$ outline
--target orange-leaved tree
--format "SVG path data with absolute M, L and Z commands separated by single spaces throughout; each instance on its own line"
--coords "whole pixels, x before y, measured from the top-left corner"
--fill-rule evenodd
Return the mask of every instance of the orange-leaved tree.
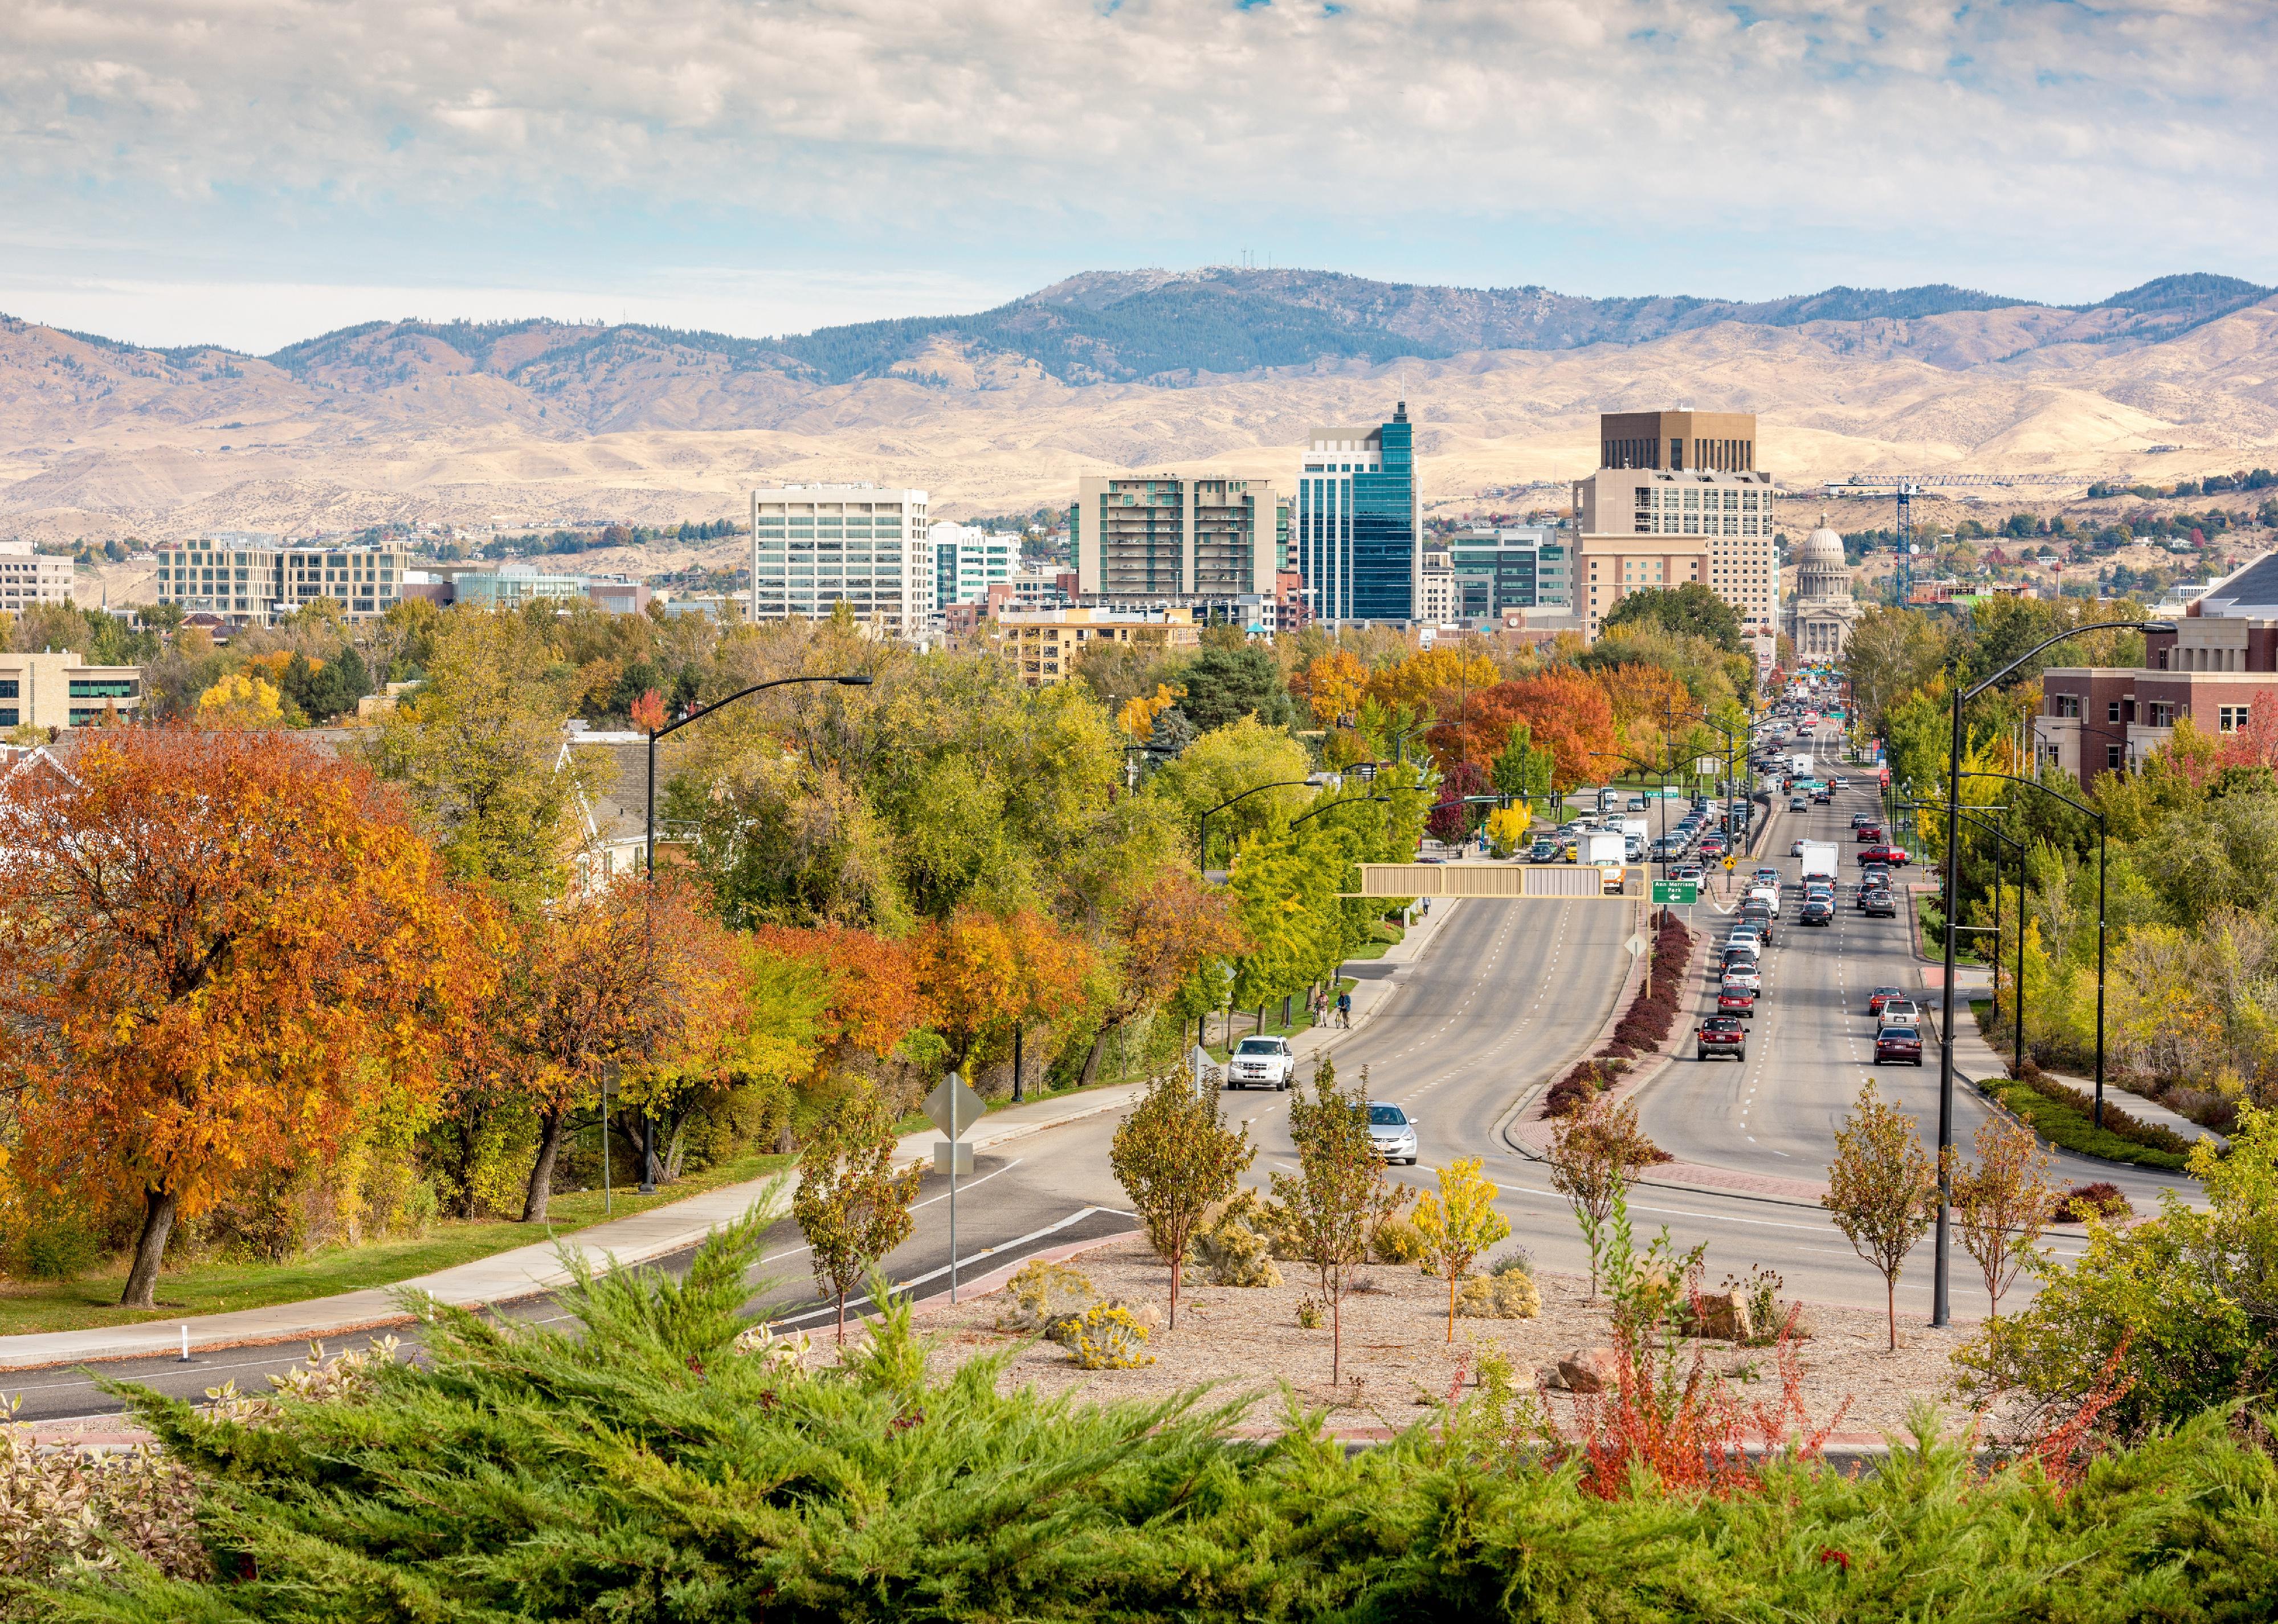
M 1336 648 L 1320 655 L 1293 674 L 1288 684 L 1294 695 L 1306 702 L 1315 721 L 1325 725 L 1337 725 L 1339 716 L 1356 716 L 1369 690 L 1369 669 L 1357 655 L 1349 649 Z
M 572 1109 L 599 1101 L 606 1082 L 612 1099 L 641 1116 L 677 1115 L 699 1090 L 728 1076 L 746 1023 L 743 965 L 735 938 L 720 927 L 690 883 L 677 872 L 662 872 L 654 880 L 626 876 L 562 908 L 537 929 L 543 936 L 527 975 L 528 1000 L 520 1019 L 519 1045 L 529 1091 L 539 1115 L 540 1138 L 525 1201 L 524 1222 L 543 1219 L 555 1160 Z
M 945 921 L 931 922 L 912 939 L 914 969 L 928 1026 L 944 1039 L 949 1067 L 956 1069 L 1008 1050 L 1014 1028 L 1056 1015 L 1081 1000 L 1095 961 L 1088 946 L 1045 915 L 1027 909 L 1000 916 L 967 907 Z
M 1161 875 L 1131 898 L 1114 915 L 1108 948 L 1114 981 L 1100 1011 L 1101 1026 L 1085 1068 L 1085 1082 L 1092 1080 L 1107 1036 L 1115 1029 L 1166 1003 L 1206 961 L 1234 958 L 1252 951 L 1255 946 L 1236 915 L 1237 897 L 1226 887 L 1206 885 L 1182 866 Z
M 1695 709 L 1686 685 L 1661 666 L 1632 662 L 1621 663 L 1593 673 L 1611 707 L 1614 725 L 1626 748 L 1647 761 L 1660 757 L 1663 733 L 1670 728 L 1672 717 L 1682 717 Z M 1688 727 L 1680 722 L 1675 729 L 1680 739 Z M 1601 770 L 1609 770 L 1618 763 L 1601 763 Z
M 1593 753 L 1617 748 L 1613 711 L 1606 692 L 1587 675 L 1563 667 L 1505 684 L 1509 719 L 1527 722 L 1534 747 L 1550 750 L 1554 758 L 1554 786 L 1562 793 L 1615 770 L 1617 764 L 1595 758 Z
M 323 1157 L 337 1148 L 377 1088 L 416 1107 L 437 1089 L 435 1040 L 421 1010 L 482 993 L 493 975 L 464 903 L 395 799 L 363 767 L 281 732 L 149 726 L 103 730 L 53 768 L 42 762 L 12 776 L 0 797 L 0 1036 L 26 1177 L 138 1199 L 144 1213 L 121 1304 L 148 1308 L 174 1222 L 254 1170 Z
M 923 1014 L 913 947 L 863 930 L 833 924 L 806 928 L 761 924 L 750 933 L 748 955 L 751 998 L 755 1010 L 753 1042 L 786 1046 L 779 1065 L 786 1076 L 818 1078 L 841 1069 L 858 1055 L 885 1060 L 918 1025 Z

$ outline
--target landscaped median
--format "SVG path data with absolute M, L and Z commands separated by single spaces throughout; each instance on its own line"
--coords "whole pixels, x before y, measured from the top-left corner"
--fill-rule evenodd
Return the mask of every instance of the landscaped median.
M 2042 1138 L 2063 1149 L 2116 1161 L 2174 1171 L 2186 1168 L 2190 1149 L 2181 1137 L 2165 1127 L 2137 1122 L 2106 1093 L 2103 1111 L 2104 1126 L 2098 1127 L 2093 1118 L 2093 1097 L 2045 1074 L 2028 1059 L 2022 1077 L 1989 1077 L 1979 1081 L 1977 1087 L 2034 1129 Z

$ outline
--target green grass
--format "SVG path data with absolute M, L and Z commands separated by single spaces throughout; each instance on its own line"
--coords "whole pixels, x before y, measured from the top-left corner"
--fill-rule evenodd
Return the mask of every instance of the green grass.
M 2180 1170 L 2187 1165 L 2187 1156 L 2141 1145 L 2099 1127 L 2072 1107 L 2042 1095 L 2022 1082 L 1997 1077 L 1986 1079 L 1979 1085 L 2035 1130 L 2043 1138 L 2064 1149 L 2110 1161 L 2168 1170 Z
M 11 1283 L 0 1286 L 0 1335 L 78 1329 L 219 1314 L 305 1300 L 394 1283 L 548 1238 L 547 1226 L 506 1220 L 442 1222 L 426 1237 L 334 1248 L 279 1264 L 196 1261 L 165 1268 L 157 1284 L 156 1311 L 118 1307 L 126 1274 L 125 1259 L 72 1281 Z M 612 1217 L 629 1216 L 724 1186 L 768 1176 L 792 1165 L 788 1156 L 751 1156 L 690 1174 L 650 1197 L 618 1189 L 606 1214 L 601 1191 L 557 1194 L 549 1204 L 552 1234 L 567 1235 Z

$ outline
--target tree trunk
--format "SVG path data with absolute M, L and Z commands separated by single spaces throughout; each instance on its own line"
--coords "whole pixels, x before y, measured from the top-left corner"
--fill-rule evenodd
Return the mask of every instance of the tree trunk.
M 1079 1088 L 1089 1088 L 1096 1083 L 1106 1045 L 1110 1029 L 1104 1026 L 1097 1035 L 1087 1054 L 1080 1076 Z
M 1457 1273 L 1451 1268 L 1449 1275 L 1449 1315 L 1447 1325 L 1447 1342 L 1452 1345 L 1453 1321 L 1456 1312 L 1457 1288 Z
M 1886 1307 L 1888 1318 L 1888 1351 L 1896 1351 L 1895 1306 L 1895 1276 L 1886 1276 Z
M 164 1252 L 179 1211 L 179 1197 L 172 1191 L 146 1191 L 146 1214 L 119 1306 L 126 1307 L 155 1308 L 155 1286 Z
M 520 1221 L 525 1223 L 543 1222 L 546 1219 L 551 1184 L 564 1130 L 565 1111 L 558 1107 L 545 1114 L 541 1120 L 541 1137 L 527 1187 L 525 1207 Z
M 843 1347 L 845 1337 L 845 1292 L 844 1289 L 839 1289 L 836 1298 L 837 1316 L 836 1337 L 837 1344 Z
M 1184 1250 L 1182 1245 L 1171 1263 L 1170 1305 L 1168 1329 L 1175 1330 L 1181 1273 L 1181 1262 Z
M 1341 1381 L 1341 1326 L 1342 1282 L 1339 1288 L 1329 1294 L 1333 1327 L 1333 1365 L 1332 1385 L 1334 1389 Z

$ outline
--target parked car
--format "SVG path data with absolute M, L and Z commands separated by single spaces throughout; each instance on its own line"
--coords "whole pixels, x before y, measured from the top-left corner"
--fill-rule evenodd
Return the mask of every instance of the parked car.
M 1696 1060 L 1704 1061 L 1713 1055 L 1729 1055 L 1735 1060 L 1746 1061 L 1747 1030 L 1737 1016 L 1720 1015 L 1708 1017 L 1696 1031 Z
M 1720 988 L 1716 1002 L 1717 1014 L 1743 1018 L 1752 1018 L 1758 993 L 1747 988 L 1726 984 Z
M 1253 1036 L 1242 1038 L 1229 1057 L 1226 1071 L 1227 1089 L 1265 1087 L 1285 1092 L 1290 1088 L 1296 1061 L 1285 1037 Z
M 1923 1063 L 1922 1038 L 1916 1026 L 1884 1026 L 1877 1034 L 1875 1046 L 1874 1063 L 1878 1066 L 1887 1061 L 1894 1063 L 1910 1062 L 1918 1067 Z
M 1889 986 L 1877 987 L 1869 996 L 1869 1015 L 1879 1016 L 1887 1004 L 1894 1000 L 1907 1001 L 1908 996 L 1903 989 Z
M 1815 898 L 1806 901 L 1800 911 L 1798 923 L 1806 926 L 1831 926 L 1834 915 L 1832 905 L 1828 900 Z
M 1418 1157 L 1418 1120 L 1407 1115 L 1402 1107 L 1394 1103 L 1370 1101 L 1368 1107 L 1371 1136 L 1375 1153 L 1388 1161 L 1398 1161 L 1413 1167 Z

